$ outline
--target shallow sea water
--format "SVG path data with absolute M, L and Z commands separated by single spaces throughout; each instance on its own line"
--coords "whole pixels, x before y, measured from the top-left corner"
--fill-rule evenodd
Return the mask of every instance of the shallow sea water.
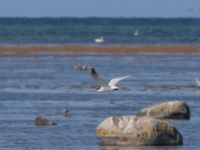
M 195 77 L 200 77 L 200 54 L 168 54 L 156 53 L 158 54 L 146 53 L 118 54 L 109 54 L 86 53 L 82 54 L 64 53 L 43 53 L 33 54 L 35 53 L 23 54 L 6 53 L 0 56 L 0 133 L 0 149 L 49 149 L 92 150 L 96 149 L 107 150 L 174 150 L 199 149 L 200 145 L 200 133 L 199 129 L 200 119 L 200 92 L 192 79 Z M 172 124 L 183 134 L 184 146 L 138 147 L 106 147 L 98 145 L 98 140 L 95 133 L 96 126 L 107 117 L 114 115 L 134 115 L 142 108 L 155 103 L 167 101 L 170 100 L 183 100 L 189 104 L 191 111 L 191 119 L 184 121 L 172 121 Z M 73 66 L 77 64 L 82 64 L 95 67 L 99 75 L 107 80 L 114 77 L 132 74 L 132 77 L 119 83 L 121 90 L 109 93 L 96 93 L 90 90 L 98 85 L 91 77 L 89 72 L 77 72 L 73 70 Z M 58 122 L 57 126 L 34 126 L 34 118 L 39 115 Z M 63 116 L 63 108 L 70 108 L 71 115 L 67 117 Z

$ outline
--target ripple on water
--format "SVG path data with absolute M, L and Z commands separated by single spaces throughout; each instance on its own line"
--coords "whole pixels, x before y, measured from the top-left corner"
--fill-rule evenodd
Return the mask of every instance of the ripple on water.
M 157 54 L 155 55 L 150 53 L 142 54 L 123 54 L 117 57 L 110 54 L 84 54 L 80 55 L 65 53 L 59 56 L 54 53 L 49 53 L 35 56 L 30 54 L 22 57 L 13 55 L 7 55 L 0 60 L 0 111 L 1 109 L 0 118 L 1 122 L 0 127 L 1 134 L 0 141 L 0 149 L 98 149 L 103 149 L 107 150 L 116 149 L 122 149 L 126 150 L 137 149 L 175 150 L 198 149 L 200 145 L 199 141 L 200 133 L 197 129 L 200 122 L 199 112 L 200 103 L 199 99 L 200 95 L 200 90 L 196 88 L 195 83 L 191 80 L 195 77 L 200 77 L 199 63 L 200 59 L 199 54 L 195 55 L 177 54 Z M 180 131 L 184 138 L 184 145 L 176 147 L 103 147 L 98 145 L 98 140 L 95 134 L 95 128 L 104 119 L 112 115 L 118 115 L 135 114 L 144 107 L 156 103 L 176 99 L 185 100 L 191 108 L 191 119 L 186 121 L 171 121 Z M 95 93 L 90 90 L 99 86 L 90 76 L 89 72 L 74 72 L 73 67 L 77 63 L 86 65 L 95 66 L 99 75 L 106 79 L 128 74 L 132 74 L 132 77 L 119 83 L 121 90 L 111 93 Z M 37 115 L 41 115 L 57 122 L 58 126 L 38 127 L 34 126 L 34 120 Z M 69 108 L 71 115 L 67 117 L 63 116 L 63 108 Z

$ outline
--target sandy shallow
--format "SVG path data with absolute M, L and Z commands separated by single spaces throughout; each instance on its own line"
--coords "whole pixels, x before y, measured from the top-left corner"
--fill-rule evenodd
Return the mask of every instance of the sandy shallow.
M 118 53 L 122 53 L 127 52 L 125 53 L 132 52 L 155 52 L 174 53 L 196 53 L 200 52 L 200 44 L 186 44 L 188 45 L 183 44 L 163 45 L 146 45 L 148 44 L 142 45 L 72 45 L 68 44 L 68 45 L 59 44 L 57 45 L 0 45 L 0 53 L 9 52 L 105 52 Z

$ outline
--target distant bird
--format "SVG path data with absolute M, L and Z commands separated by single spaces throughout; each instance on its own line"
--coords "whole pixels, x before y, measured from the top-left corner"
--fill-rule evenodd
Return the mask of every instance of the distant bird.
M 64 108 L 63 110 L 63 114 L 64 116 L 68 116 L 70 113 L 69 109 L 68 108 Z
M 107 82 L 99 77 L 97 73 L 93 67 L 91 70 L 91 75 L 100 85 L 101 86 L 94 91 L 99 92 L 108 92 L 116 90 L 119 90 L 119 87 L 116 86 L 119 81 L 129 78 L 131 75 L 124 76 L 111 79 L 109 82 Z
M 136 31 L 132 34 L 135 36 L 139 36 L 139 34 L 138 30 L 134 30 Z
M 196 78 L 194 78 L 194 82 L 195 81 L 198 88 L 200 88 L 200 80 Z
M 94 43 L 103 43 L 104 41 L 104 37 L 102 36 L 100 38 L 96 38 L 94 41 L 96 42 Z

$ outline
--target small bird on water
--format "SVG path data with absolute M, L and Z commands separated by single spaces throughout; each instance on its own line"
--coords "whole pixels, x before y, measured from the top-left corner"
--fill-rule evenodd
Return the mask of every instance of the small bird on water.
M 136 37 L 140 35 L 139 34 L 138 30 L 134 30 L 136 31 L 132 34 Z
M 94 39 L 95 43 L 103 43 L 104 41 L 104 37 L 102 36 L 99 38 Z
M 100 87 L 96 88 L 95 91 L 98 92 L 109 92 L 117 90 L 119 90 L 119 87 L 117 85 L 118 82 L 125 79 L 129 78 L 131 75 L 124 76 L 120 77 L 117 77 L 112 79 L 108 82 L 107 82 L 98 76 L 97 72 L 96 72 L 95 68 L 86 66 L 78 65 L 77 64 L 74 68 L 76 69 L 74 70 L 85 71 L 90 70 L 91 76 L 99 83 Z
M 63 111 L 63 115 L 65 116 L 69 116 L 70 114 L 70 112 L 68 108 L 64 108 Z

